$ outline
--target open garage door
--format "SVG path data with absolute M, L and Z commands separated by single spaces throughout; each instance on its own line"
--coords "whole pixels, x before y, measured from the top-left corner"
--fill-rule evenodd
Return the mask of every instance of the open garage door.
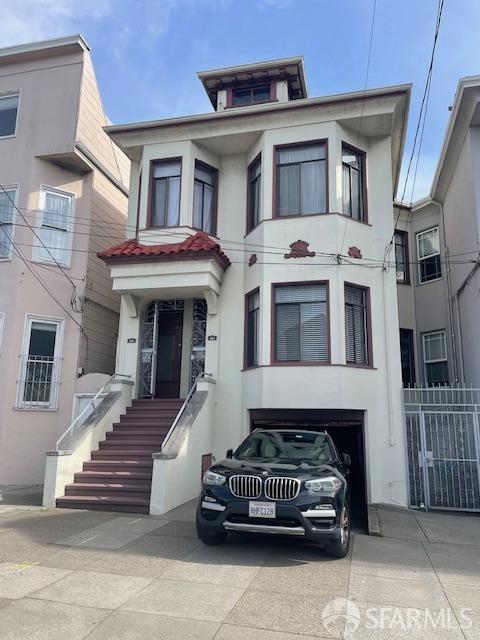
M 364 435 L 364 411 L 333 410 L 275 409 L 257 409 L 250 411 L 250 422 L 252 430 L 257 428 L 270 429 L 301 429 L 327 431 L 332 438 L 339 452 L 350 455 L 352 463 L 350 469 L 352 520 L 356 529 L 367 529 L 367 502 Z

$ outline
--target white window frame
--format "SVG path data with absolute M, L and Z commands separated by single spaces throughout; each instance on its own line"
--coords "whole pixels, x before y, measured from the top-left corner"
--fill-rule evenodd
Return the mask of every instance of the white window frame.
M 18 118 L 20 110 L 21 94 L 20 90 L 13 90 L 11 91 L 7 91 L 0 93 L 0 100 L 14 96 L 18 96 L 17 112 L 16 116 L 15 125 L 15 129 L 13 134 L 9 134 L 4 136 L 0 136 L 0 140 L 10 139 L 16 137 L 17 133 L 18 123 Z
M 40 258 L 40 252 L 44 247 L 38 238 L 34 237 L 34 246 L 32 252 L 32 261 L 55 265 L 60 264 L 61 266 L 69 268 L 71 265 L 71 261 L 73 238 L 73 232 L 75 212 L 75 193 L 65 191 L 44 184 L 40 185 L 38 213 L 36 223 L 36 232 L 40 237 L 43 224 L 44 212 L 47 193 L 62 196 L 70 199 L 70 210 L 67 221 L 66 229 L 67 237 L 66 249 L 67 256 L 64 262 L 50 258 L 49 260 Z
M 441 263 L 440 266 L 440 275 L 439 277 L 423 281 L 422 282 L 421 275 L 421 262 L 426 259 L 436 256 L 440 256 L 440 230 L 438 224 L 416 233 L 416 247 L 418 264 L 417 271 L 418 282 L 420 285 L 427 284 L 438 281 L 438 280 L 442 279 L 442 274 Z M 419 243 L 420 237 L 429 233 L 436 230 L 438 238 L 438 251 L 422 257 L 420 257 Z
M 3 187 L 6 191 L 13 190 L 15 191 L 14 202 L 14 208 L 12 218 L 11 237 L 11 241 L 9 255 L 4 257 L 0 256 L 0 262 L 10 261 L 12 256 L 12 242 L 14 241 L 14 237 L 15 231 L 17 214 L 16 207 L 18 207 L 19 184 L 11 184 L 9 185 L 3 185 Z M 3 193 L 3 190 L 0 191 Z
M 3 335 L 4 328 L 5 322 L 5 314 L 4 312 L 0 312 L 0 357 L 1 355 L 1 351 Z
M 58 408 L 58 398 L 59 384 L 61 369 L 61 359 L 63 352 L 64 326 L 65 322 L 63 318 L 27 314 L 25 320 L 22 347 L 21 360 L 17 388 L 16 409 L 41 410 L 52 410 L 56 411 Z M 25 382 L 26 377 L 27 361 L 26 357 L 28 354 L 32 324 L 36 322 L 51 324 L 56 324 L 56 333 L 54 355 L 54 361 L 52 370 L 51 387 L 52 391 L 48 403 L 42 402 L 29 402 L 24 400 Z
M 424 375 L 425 383 L 428 384 L 427 364 L 432 364 L 440 362 L 446 362 L 448 368 L 448 359 L 447 340 L 446 329 L 438 329 L 440 330 L 429 331 L 422 334 L 422 349 L 423 363 Z M 426 338 L 436 335 L 443 335 L 443 345 L 445 356 L 444 358 L 431 359 L 427 360 L 426 355 Z

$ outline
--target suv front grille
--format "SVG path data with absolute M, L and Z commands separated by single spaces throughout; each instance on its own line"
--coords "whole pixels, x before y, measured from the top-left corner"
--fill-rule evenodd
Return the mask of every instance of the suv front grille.
M 229 478 L 229 487 L 232 494 L 237 497 L 255 499 L 261 495 L 262 487 L 262 481 L 260 477 L 251 475 L 236 475 Z
M 272 500 L 291 500 L 297 497 L 300 490 L 300 482 L 297 478 L 283 477 L 270 477 L 265 480 L 264 491 L 266 497 Z

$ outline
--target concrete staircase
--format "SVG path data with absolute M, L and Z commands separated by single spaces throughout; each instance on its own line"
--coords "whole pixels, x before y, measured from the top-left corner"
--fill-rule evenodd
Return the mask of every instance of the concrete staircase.
M 107 432 L 106 439 L 100 442 L 98 450 L 92 452 L 90 461 L 84 462 L 82 471 L 75 474 L 73 483 L 65 486 L 65 495 L 56 500 L 56 507 L 143 513 L 149 513 L 153 461 L 152 453 L 160 451 L 160 447 L 183 403 L 181 399 L 146 399 L 144 400 L 133 400 L 132 404 L 114 425 L 112 431 Z

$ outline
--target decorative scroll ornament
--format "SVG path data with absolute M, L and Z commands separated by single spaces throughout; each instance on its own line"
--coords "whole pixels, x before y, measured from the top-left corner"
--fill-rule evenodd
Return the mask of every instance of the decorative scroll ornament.
M 348 254 L 348 256 L 353 258 L 360 259 L 362 258 L 362 255 L 360 250 L 358 247 L 352 246 L 353 247 L 349 247 Z
M 257 261 L 257 254 L 253 253 L 252 253 L 249 259 L 248 266 L 249 264 L 249 267 L 253 266 Z
M 305 241 L 301 240 L 297 240 L 289 245 L 292 251 L 288 254 L 284 254 L 284 259 L 294 258 L 313 257 L 316 255 L 314 251 L 309 251 L 308 246 L 309 248 L 309 243 Z
M 193 299 L 192 326 L 192 334 L 190 366 L 190 385 L 191 387 L 199 375 L 204 372 L 205 362 L 206 325 L 207 323 L 207 307 L 205 299 Z

